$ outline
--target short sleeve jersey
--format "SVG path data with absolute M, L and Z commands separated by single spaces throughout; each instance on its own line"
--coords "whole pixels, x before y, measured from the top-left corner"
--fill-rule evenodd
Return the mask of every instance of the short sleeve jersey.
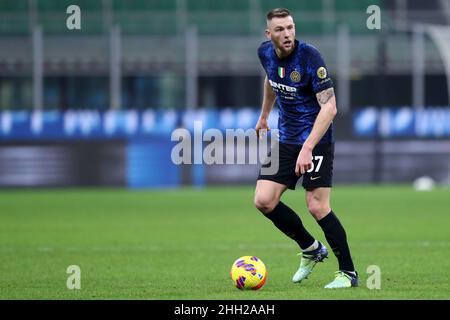
M 276 94 L 276 102 L 279 114 L 278 126 L 280 137 L 280 142 L 290 144 L 303 144 L 309 135 L 320 110 L 320 107 L 315 94 L 334 86 L 323 59 L 317 49 L 309 44 L 295 40 L 295 47 L 292 53 L 288 56 L 283 58 L 279 58 L 271 41 L 262 42 L 258 50 L 258 56 L 273 90 Z M 333 142 L 333 125 L 332 124 L 324 135 L 319 143 L 328 143 Z

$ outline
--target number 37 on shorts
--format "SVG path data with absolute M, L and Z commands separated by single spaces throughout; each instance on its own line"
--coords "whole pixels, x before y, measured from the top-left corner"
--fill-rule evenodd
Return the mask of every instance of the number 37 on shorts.
M 309 173 L 313 172 L 313 171 L 317 173 L 320 170 L 323 160 L 324 157 L 320 155 L 315 155 L 317 156 L 313 156 L 312 163 L 312 165 L 310 169 L 306 171 Z

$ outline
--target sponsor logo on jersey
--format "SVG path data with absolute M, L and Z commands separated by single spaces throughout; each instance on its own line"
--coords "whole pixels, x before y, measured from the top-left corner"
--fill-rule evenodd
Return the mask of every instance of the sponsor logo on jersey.
M 297 89 L 294 87 L 289 86 L 275 82 L 269 79 L 269 82 L 272 87 L 276 89 L 279 89 L 283 91 L 290 92 L 297 92 Z
M 295 70 L 293 71 L 292 71 L 290 75 L 290 79 L 294 82 L 299 82 L 301 80 L 301 76 L 299 72 Z

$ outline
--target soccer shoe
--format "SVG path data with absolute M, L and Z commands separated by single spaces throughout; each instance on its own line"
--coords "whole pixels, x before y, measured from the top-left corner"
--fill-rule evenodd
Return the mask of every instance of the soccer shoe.
M 358 277 L 357 272 L 355 276 L 350 275 L 342 271 L 338 271 L 336 272 L 335 273 L 335 279 L 330 283 L 325 286 L 325 288 L 330 289 L 340 288 L 344 288 L 357 287 L 358 285 Z
M 297 271 L 294 275 L 292 279 L 293 283 L 299 283 L 303 280 L 307 278 L 312 271 L 314 267 L 318 262 L 322 262 L 324 259 L 328 257 L 328 252 L 326 248 L 323 244 L 319 243 L 319 247 L 312 251 L 302 253 L 302 256 L 299 269 Z

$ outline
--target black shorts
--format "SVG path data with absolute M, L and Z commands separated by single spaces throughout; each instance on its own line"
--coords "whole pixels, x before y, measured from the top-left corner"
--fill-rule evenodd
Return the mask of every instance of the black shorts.
M 303 175 L 303 179 L 302 186 L 307 190 L 311 190 L 320 187 L 331 187 L 332 185 L 333 164 L 334 156 L 334 143 L 329 143 L 327 144 L 318 144 L 313 150 L 313 168 Z M 302 145 L 298 145 L 279 143 L 279 165 L 278 172 L 272 175 L 262 174 L 261 169 L 257 180 L 270 180 L 285 185 L 290 189 L 294 190 L 296 186 L 297 182 L 300 177 L 295 174 L 295 169 L 298 156 L 301 149 Z M 262 168 L 270 167 L 271 163 L 269 162 L 262 165 Z

